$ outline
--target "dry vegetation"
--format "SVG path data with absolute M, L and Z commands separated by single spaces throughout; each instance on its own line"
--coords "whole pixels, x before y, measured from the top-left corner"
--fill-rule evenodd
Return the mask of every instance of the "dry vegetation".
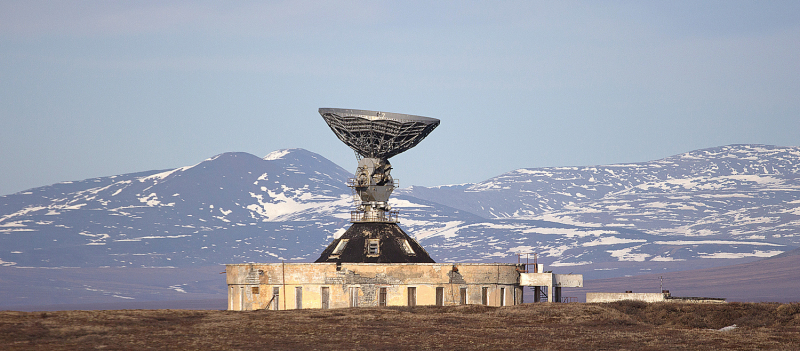
M 673 349 L 698 350 L 732 349 L 751 350 L 800 350 L 800 304 L 736 303 L 716 305 L 623 302 L 606 304 L 535 304 L 498 308 L 478 306 L 395 308 L 363 308 L 359 309 L 243 312 L 176 310 L 110 310 L 106 311 L 0 312 L 0 350 L 168 349 L 185 350 L 262 350 L 266 349 L 297 350 L 361 349 L 368 350 L 424 349 L 489 350 L 509 349 L 518 350 L 650 350 Z M 716 330 L 734 324 L 740 327 L 732 331 Z

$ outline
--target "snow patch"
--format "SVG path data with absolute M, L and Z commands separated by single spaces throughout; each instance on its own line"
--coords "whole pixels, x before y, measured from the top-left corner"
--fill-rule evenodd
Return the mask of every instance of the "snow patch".
M 657 241 L 653 244 L 664 245 L 745 245 L 768 246 L 786 246 L 784 245 L 761 242 L 733 241 L 719 240 L 699 240 L 695 241 L 687 240 L 674 240 L 670 241 Z
M 533 253 L 539 247 L 529 246 L 524 245 L 522 246 L 518 246 L 510 248 L 509 249 L 508 251 L 516 254 L 529 253 Z
M 598 239 L 588 242 L 582 244 L 583 247 L 599 246 L 604 245 L 612 245 L 629 243 L 644 242 L 648 241 L 644 239 L 632 239 L 618 238 L 614 236 L 610 236 L 608 237 L 602 237 Z
M 255 199 L 259 203 L 246 206 L 247 209 L 263 217 L 265 221 L 277 221 L 288 220 L 304 212 L 313 211 L 317 213 L 327 213 L 329 214 L 338 212 L 341 208 L 351 206 L 352 197 L 349 195 L 341 195 L 338 198 L 327 196 L 314 195 L 310 193 L 301 194 L 293 196 L 287 196 L 286 191 L 279 193 L 267 190 L 267 194 L 270 200 L 265 200 L 264 194 L 257 194 L 250 192 L 250 196 Z
M 182 287 L 182 285 L 187 285 L 185 284 L 178 284 L 180 285 L 175 285 L 169 286 L 169 289 L 175 290 L 177 292 L 183 293 L 187 293 Z
M 516 173 L 529 175 L 545 177 L 549 178 L 553 177 L 553 173 L 548 171 L 532 169 L 518 169 L 512 172 Z
M 522 233 L 527 234 L 535 234 L 558 235 L 562 235 L 568 237 L 578 237 L 595 236 L 599 236 L 603 234 L 618 234 L 617 232 L 608 230 L 588 230 L 573 228 L 530 228 L 522 231 Z
M 3 222 L 8 219 L 13 217 L 26 215 L 29 213 L 38 211 L 48 208 L 44 206 L 30 206 L 25 208 L 24 208 L 16 212 L 0 217 L 0 222 Z
M 437 228 L 425 230 L 418 230 L 413 234 L 417 240 L 421 240 L 434 237 L 441 236 L 448 238 L 452 238 L 458 236 L 457 232 L 464 223 L 463 221 L 448 221 L 446 222 L 439 222 L 439 224 L 444 224 L 444 228 Z
M 289 154 L 291 150 L 289 149 L 284 149 L 282 150 L 277 150 L 270 153 L 263 158 L 263 160 L 271 161 L 272 160 L 278 160 Z
M 431 207 L 429 206 L 420 204 L 416 204 L 410 201 L 401 199 L 391 198 L 388 201 L 390 205 L 391 206 L 395 208 L 420 208 Z
M 157 195 L 156 193 L 152 193 L 147 196 L 139 198 L 139 201 L 146 204 L 146 205 L 151 207 L 158 206 L 161 202 L 157 199 Z
M 147 236 L 139 237 L 128 239 L 122 239 L 114 240 L 114 242 L 138 242 L 142 240 L 149 239 L 171 239 L 187 237 L 191 237 L 193 235 L 187 234 L 183 234 L 185 235 L 163 236 Z
M 153 180 L 157 181 L 158 180 L 162 180 L 166 178 L 176 172 L 184 171 L 193 167 L 194 166 L 186 166 L 166 171 L 148 176 L 144 177 L 138 178 L 139 182 L 143 182 Z M 114 194 L 115 196 L 121 189 Z
M 661 256 L 657 256 L 649 260 L 651 261 L 660 262 L 668 262 L 685 261 L 685 259 L 676 259 L 672 257 Z
M 611 256 L 616 258 L 620 261 L 629 261 L 642 262 L 652 255 L 641 253 L 632 253 L 632 251 L 640 249 L 644 245 L 640 245 L 617 250 L 607 250 L 606 252 L 610 253 Z
M 779 254 L 785 251 L 774 250 L 768 251 L 755 250 L 754 252 L 748 253 L 726 253 L 728 252 L 706 253 L 702 254 L 698 257 L 703 258 L 715 258 L 732 259 L 748 257 L 771 257 Z
M 158 201 L 158 197 L 156 193 L 152 193 L 147 196 L 138 198 L 139 201 L 146 204 L 146 205 L 150 207 L 161 206 L 166 206 L 170 207 L 175 205 L 175 202 L 163 204 L 159 199 Z
M 562 256 L 565 251 L 573 247 L 574 246 L 566 245 L 562 245 L 553 247 L 549 246 L 544 246 L 540 252 L 543 256 L 554 257 Z

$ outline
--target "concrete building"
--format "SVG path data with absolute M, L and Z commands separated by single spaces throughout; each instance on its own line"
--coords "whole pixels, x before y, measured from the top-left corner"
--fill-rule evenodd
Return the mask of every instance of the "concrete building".
M 458 264 L 424 263 L 405 264 L 351 263 L 279 263 L 275 264 L 230 264 L 226 268 L 229 291 L 228 309 L 232 310 L 326 308 L 396 306 L 478 304 L 494 306 L 514 305 L 522 302 L 522 288 L 518 283 L 520 267 L 514 264 Z
M 530 274 L 524 264 L 435 263 L 421 245 L 398 226 L 397 211 L 392 210 L 387 201 L 398 183 L 392 176 L 389 158 L 415 146 L 439 125 L 439 120 L 427 117 L 373 111 L 323 108 L 318 111 L 336 136 L 357 153 L 358 165 L 354 177 L 347 182 L 354 194 L 356 210 L 351 211 L 351 226 L 339 237 L 334 239 L 314 263 L 230 264 L 226 266 L 228 290 L 228 309 L 241 311 L 262 309 L 283 310 L 289 309 L 437 305 L 479 304 L 493 306 L 515 305 L 523 302 L 523 286 L 535 286 L 533 301 L 561 301 L 561 287 L 583 287 L 582 275 L 557 275 L 543 272 L 543 267 L 536 265 Z
M 560 302 L 560 291 L 562 287 L 583 287 L 583 275 L 567 275 L 547 273 L 525 273 L 525 264 L 481 263 L 269 263 L 265 264 L 230 264 L 226 266 L 228 290 L 228 310 L 242 311 L 263 309 L 280 310 L 292 309 L 435 305 L 441 306 L 465 304 L 478 304 L 492 306 L 504 306 L 520 304 L 525 301 L 523 287 L 528 286 L 540 287 L 543 296 L 554 296 L 547 301 Z M 528 291 L 527 302 L 541 301 Z

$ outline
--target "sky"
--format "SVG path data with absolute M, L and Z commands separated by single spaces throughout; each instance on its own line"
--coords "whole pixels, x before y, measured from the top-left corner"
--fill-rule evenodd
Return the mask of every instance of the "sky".
M 243 151 L 262 157 L 277 149 L 302 148 L 318 153 L 352 172 L 356 166 L 355 154 L 333 134 L 316 111 L 321 107 L 360 109 L 421 115 L 441 119 L 441 125 L 416 147 L 390 159 L 401 187 L 473 183 L 520 168 L 644 162 L 702 148 L 734 144 L 800 145 L 800 1 L 284 1 L 0 1 L 0 196 L 59 182 L 192 165 L 223 152 Z

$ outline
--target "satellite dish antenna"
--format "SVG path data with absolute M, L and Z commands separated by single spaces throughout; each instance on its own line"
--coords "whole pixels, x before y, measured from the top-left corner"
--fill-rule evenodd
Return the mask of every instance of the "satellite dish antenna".
M 439 125 L 440 121 L 433 118 L 403 114 L 363 110 L 324 108 L 320 108 L 319 112 L 336 136 L 355 151 L 360 156 L 366 158 L 376 158 L 386 160 L 415 146 Z
M 387 200 L 397 184 L 390 174 L 392 168 L 388 159 L 416 146 L 439 125 L 440 121 L 434 118 L 403 114 L 364 110 L 328 108 L 320 108 L 319 113 L 337 137 L 355 151 L 359 163 L 353 179 L 347 184 L 356 191 L 361 201 L 356 212 L 351 215 L 351 222 L 396 222 L 396 213 L 387 217 L 387 212 L 391 210 Z

